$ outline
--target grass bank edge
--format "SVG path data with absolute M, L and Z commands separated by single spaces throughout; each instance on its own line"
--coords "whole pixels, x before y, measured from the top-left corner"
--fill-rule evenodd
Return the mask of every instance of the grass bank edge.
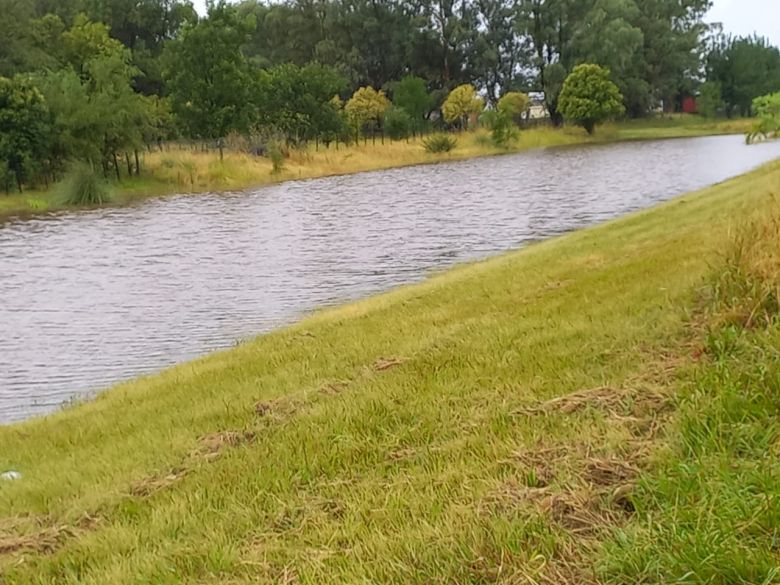
M 681 138 L 742 133 L 749 132 L 753 120 L 719 120 L 678 118 L 606 124 L 594 137 L 577 128 L 532 128 L 521 132 L 517 140 L 507 147 L 498 147 L 492 144 L 488 132 L 481 130 L 461 133 L 457 138 L 460 145 L 450 153 L 436 155 L 424 152 L 421 139 L 371 144 L 316 150 L 310 147 L 302 151 L 293 151 L 281 172 L 274 172 L 272 163 L 266 158 L 228 152 L 223 162 L 216 153 L 204 153 L 190 150 L 144 153 L 143 158 L 144 175 L 109 184 L 114 197 L 113 206 L 129 205 L 148 198 L 169 195 L 243 190 L 295 180 L 319 178 L 379 170 L 516 153 L 538 148 L 584 144 Z M 78 209 L 63 202 L 56 186 L 48 190 L 0 195 L 0 222 L 58 211 Z
M 780 463 L 780 250 L 780 178 L 760 206 L 733 231 L 698 294 L 689 329 L 690 338 L 684 367 L 679 367 L 673 398 L 675 413 L 664 429 L 663 451 L 657 452 L 650 465 L 637 479 L 631 501 L 636 513 L 627 525 L 617 527 L 596 555 L 599 575 L 604 583 L 753 583 L 767 585 L 780 582 Z
M 275 517 L 309 490 L 348 498 L 353 489 L 342 491 L 308 476 L 296 479 L 309 465 L 346 482 L 369 500 L 346 500 L 347 509 L 371 515 L 377 496 L 413 497 L 401 489 L 404 482 L 413 482 L 414 503 L 427 520 L 399 537 L 395 522 L 409 522 L 402 513 L 384 524 L 389 537 L 379 543 L 372 531 L 354 533 L 356 562 L 333 569 L 319 582 L 432 582 L 425 574 L 400 574 L 399 558 L 413 553 L 447 583 L 490 577 L 499 565 L 526 572 L 538 582 L 550 582 L 537 559 L 546 558 L 550 569 L 578 541 L 549 511 L 519 508 L 516 495 L 541 479 L 499 461 L 516 450 L 532 449 L 541 435 L 552 441 L 545 449 L 571 446 L 574 455 L 550 486 L 568 490 L 566 467 L 584 464 L 581 447 L 603 456 L 619 454 L 627 435 L 606 424 L 597 410 L 518 419 L 506 414 L 583 387 L 625 386 L 651 348 L 667 349 L 685 333 L 692 304 L 729 236 L 727 228 L 761 207 L 780 184 L 780 165 L 776 161 L 752 173 L 629 216 L 435 276 L 425 282 L 317 314 L 289 328 L 157 375 L 121 385 L 97 400 L 42 419 L 0 429 L 0 454 L 21 468 L 32 483 L 11 485 L 0 497 L 0 516 L 47 513 L 55 522 L 76 523 L 86 514 L 102 518 L 95 532 L 74 528 L 75 535 L 50 555 L 31 555 L 9 574 L 9 582 L 33 582 L 57 575 L 75 582 L 101 582 L 112 568 L 111 544 L 127 547 L 122 563 L 136 581 L 160 577 L 141 551 L 152 547 L 188 578 L 215 584 L 231 574 L 237 582 L 251 581 L 252 551 L 226 544 L 250 542 L 252 526 L 275 526 Z M 200 462 L 183 478 L 165 482 L 204 438 L 258 424 L 254 401 L 263 406 L 261 434 L 212 462 Z M 355 529 L 346 516 L 325 524 L 322 532 L 310 525 L 303 542 L 296 540 L 299 528 L 275 536 L 279 544 L 264 561 L 281 569 L 295 561 L 301 545 Z M 286 504 L 280 509 L 249 511 L 242 489 L 268 479 L 261 487 Z M 552 358 L 545 381 L 518 363 L 502 364 L 505 351 L 520 342 L 524 359 Z M 386 486 L 384 473 L 409 471 L 404 453 L 418 450 L 418 457 L 431 458 L 431 470 Z M 220 501 L 238 491 L 237 509 L 220 507 L 219 514 L 240 513 L 233 521 L 217 520 L 203 500 L 209 494 Z M 194 536 L 210 526 L 209 542 L 170 536 L 182 522 L 195 522 Z M 631 560 L 614 553 L 604 577 L 631 575 Z M 311 401 L 311 406 L 274 425 L 274 404 L 296 406 Z M 443 483 L 455 505 L 450 515 L 436 503 L 448 498 L 434 491 L 429 502 L 426 488 Z M 352 434 L 377 430 L 376 443 L 343 443 Z M 438 395 L 437 375 L 446 378 L 442 409 L 426 403 Z M 488 362 L 447 366 L 453 357 L 475 356 Z M 133 533 L 152 540 L 129 545 L 130 521 Z M 311 577 L 315 568 L 299 558 L 301 574 Z M 353 388 L 320 388 L 347 379 Z M 132 487 L 140 478 L 143 489 L 164 485 L 148 494 Z M 458 425 L 463 416 L 480 422 L 476 427 Z M 365 452 L 366 459 L 348 460 L 353 449 Z M 387 435 L 393 448 L 391 459 L 384 462 Z M 228 482 L 222 495 L 210 488 L 217 482 Z M 440 447 L 456 451 L 454 458 L 438 455 Z M 429 554 L 405 548 L 424 543 Z M 368 560 L 388 557 L 393 563 L 386 566 Z M 199 502 L 187 517 L 181 506 Z M 268 373 L 259 370 L 258 361 L 269 361 Z M 386 402 L 391 409 L 369 414 Z M 292 379 L 286 378 L 285 367 L 296 371 Z M 438 511 L 428 518 L 429 504 Z M 485 375 L 496 379 L 485 387 Z M 509 394 L 498 384 L 511 384 Z

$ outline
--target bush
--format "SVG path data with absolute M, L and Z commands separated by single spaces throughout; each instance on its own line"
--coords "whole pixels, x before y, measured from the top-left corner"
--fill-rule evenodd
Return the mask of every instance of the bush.
M 280 141 L 274 140 L 269 142 L 267 150 L 268 157 L 272 163 L 272 174 L 278 174 L 283 170 L 285 161 L 285 153 Z
M 480 118 L 481 124 L 491 131 L 491 141 L 494 146 L 501 147 L 505 147 L 517 137 L 518 130 L 512 121 L 511 115 L 504 111 L 496 109 L 497 110 L 488 110 L 484 112 Z
M 582 126 L 589 134 L 593 134 L 596 125 L 621 114 L 625 111 L 623 104 L 623 98 L 618 87 L 610 80 L 610 71 L 594 64 L 582 64 L 575 67 L 573 71 L 566 79 L 559 97 L 559 110 L 567 122 Z
M 445 134 L 435 134 L 423 140 L 423 146 L 427 153 L 443 153 L 452 151 L 457 145 L 457 140 L 454 138 Z
M 496 109 L 497 111 L 506 115 L 510 118 L 513 123 L 517 125 L 521 123 L 523 115 L 529 110 L 531 102 L 529 96 L 523 93 L 514 91 L 510 91 L 502 96 L 498 101 Z
M 402 108 L 397 106 L 391 106 L 385 111 L 384 118 L 384 128 L 387 135 L 392 139 L 396 140 L 405 138 L 410 134 L 411 124 L 411 118 L 407 112 Z
M 113 201 L 113 195 L 107 183 L 91 165 L 83 163 L 76 163 L 70 169 L 60 187 L 60 195 L 65 205 L 86 206 L 102 205 Z
M 710 304 L 722 322 L 715 324 L 735 325 L 742 328 L 748 328 L 761 324 L 767 326 L 780 314 L 780 224 L 780 204 L 774 202 L 768 205 L 769 209 L 759 215 L 739 231 L 725 253 L 724 268 L 717 274 L 712 289 L 714 294 Z
M 753 102 L 753 109 L 758 119 L 753 129 L 746 139 L 750 143 L 755 142 L 763 139 L 776 138 L 780 137 L 780 92 L 756 98 Z
M 224 141 L 224 149 L 234 152 L 249 153 L 251 148 L 250 142 L 246 136 L 234 131 L 227 135 Z
M 445 121 L 449 124 L 457 124 L 460 128 L 464 129 L 468 127 L 468 120 L 471 115 L 479 114 L 484 109 L 484 102 L 477 94 L 476 90 L 471 84 L 465 84 L 457 87 L 450 92 L 443 104 L 441 109 Z

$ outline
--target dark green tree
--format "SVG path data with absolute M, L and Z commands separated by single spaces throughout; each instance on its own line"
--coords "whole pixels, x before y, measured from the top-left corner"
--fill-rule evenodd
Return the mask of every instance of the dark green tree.
M 402 108 L 409 116 L 412 132 L 419 132 L 422 128 L 426 117 L 432 108 L 433 102 L 431 97 L 428 93 L 425 80 L 419 77 L 408 75 L 393 85 L 393 104 L 398 107 Z
M 32 41 L 30 34 L 31 20 L 33 14 L 29 3 L 16 0 L 0 0 L 0 52 L 0 75 L 11 76 L 21 72 L 30 71 L 30 64 L 34 61 Z
M 343 134 L 345 129 L 343 119 L 338 109 L 333 102 L 333 97 L 346 90 L 346 80 L 333 69 L 317 64 L 310 64 L 303 67 L 288 64 L 260 72 L 255 99 L 258 110 L 257 120 L 260 128 L 282 135 L 290 142 L 298 142 L 316 139 L 330 141 Z
M 722 90 L 719 82 L 707 81 L 701 85 L 699 92 L 698 107 L 699 113 L 705 117 L 710 118 L 714 118 L 720 110 L 724 108 L 725 104 L 722 97 Z
M 747 116 L 751 114 L 753 100 L 758 97 L 775 92 L 780 90 L 780 50 L 770 45 L 765 39 L 758 37 L 737 38 L 719 37 L 715 42 L 707 58 L 707 80 L 719 84 L 728 116 L 737 115 Z
M 163 93 L 162 66 L 160 56 L 166 42 L 174 38 L 185 24 L 196 22 L 197 16 L 191 2 L 180 0 L 81 0 L 85 3 L 84 10 L 90 19 L 106 24 L 112 36 L 132 51 L 132 63 L 137 70 L 134 80 L 135 89 L 147 94 L 159 94 Z
M 631 115 L 638 117 L 646 114 L 650 109 L 654 101 L 649 83 L 645 79 L 645 65 L 643 51 L 644 35 L 638 24 L 640 11 L 635 0 L 595 0 L 579 25 L 573 39 L 573 49 L 577 63 L 595 63 L 610 70 L 614 81 L 623 94 L 626 108 Z
M 383 126 L 384 130 L 389 137 L 396 140 L 405 138 L 411 133 L 412 122 L 410 117 L 406 110 L 395 105 L 391 105 L 385 110 L 384 115 Z
M 35 166 L 47 158 L 51 132 L 49 112 L 42 94 L 30 81 L 21 77 L 9 78 L 0 77 L 0 160 L 5 168 L 15 179 L 18 188 L 21 193 L 24 184 L 30 177 Z
M 119 155 L 140 148 L 152 118 L 152 104 L 134 91 L 132 82 L 137 70 L 131 65 L 131 52 L 116 40 L 109 37 L 106 26 L 78 16 L 72 28 L 63 34 L 63 48 L 69 66 L 59 70 L 49 72 L 41 77 L 40 86 L 54 119 L 54 134 L 51 147 L 53 158 L 61 164 L 66 160 L 75 159 L 101 166 L 105 173 L 112 167 L 118 179 L 120 174 Z
M 474 0 L 475 7 L 480 25 L 475 33 L 473 49 L 469 55 L 470 69 L 474 71 L 474 81 L 486 92 L 488 103 L 495 105 L 502 92 L 523 87 L 527 84 L 524 72 L 531 59 L 528 45 L 524 43 L 518 27 L 519 16 L 518 0 Z
M 648 85 L 654 104 L 663 104 L 667 110 L 679 106 L 682 98 L 693 93 L 699 76 L 705 48 L 704 40 L 709 31 L 708 25 L 702 20 L 712 4 L 712 0 L 635 0 L 640 13 L 637 23 L 643 34 L 642 56 L 644 73 L 643 78 Z
M 88 64 L 95 59 L 116 56 L 122 59 L 128 59 L 129 55 L 120 42 L 110 37 L 108 28 L 105 24 L 89 20 L 85 15 L 81 14 L 75 20 L 73 26 L 62 34 L 62 43 L 65 63 L 70 65 L 79 75 L 88 76 L 87 69 Z
M 173 112 L 186 134 L 195 138 L 210 139 L 221 139 L 232 131 L 246 132 L 252 124 L 254 113 L 252 102 L 253 75 L 241 49 L 247 37 L 249 23 L 240 19 L 235 8 L 221 0 L 216 3 L 210 3 L 208 16 L 195 25 L 185 28 L 180 38 L 170 44 L 167 59 L 166 77 Z

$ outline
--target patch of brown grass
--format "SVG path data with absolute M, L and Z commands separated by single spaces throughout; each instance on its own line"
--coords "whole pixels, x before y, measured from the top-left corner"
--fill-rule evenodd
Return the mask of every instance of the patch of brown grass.
M 565 414 L 571 414 L 583 410 L 588 407 L 593 407 L 603 410 L 611 411 L 620 407 L 627 393 L 625 390 L 602 386 L 578 391 L 519 409 L 516 414 L 533 415 L 559 411 Z
M 373 371 L 378 372 L 385 371 L 395 367 L 404 363 L 406 360 L 405 358 L 397 357 L 379 357 L 376 361 L 372 366 Z
M 51 554 L 68 539 L 82 533 L 96 529 L 100 521 L 99 517 L 85 514 L 72 524 L 52 524 L 50 520 L 44 517 L 36 518 L 8 518 L 3 520 L 0 526 L 0 555 L 11 555 L 30 552 L 42 554 Z
M 14 553 L 22 551 L 29 551 L 48 554 L 54 551 L 63 540 L 73 535 L 73 530 L 67 526 L 57 526 L 53 527 L 48 527 L 34 533 L 22 535 L 0 535 L 0 554 L 5 554 Z
M 611 457 L 607 458 L 590 458 L 586 461 L 585 470 L 583 476 L 584 480 L 591 485 L 597 486 L 610 487 L 618 485 L 623 485 L 633 480 L 639 473 L 639 468 L 627 460 L 617 457 Z

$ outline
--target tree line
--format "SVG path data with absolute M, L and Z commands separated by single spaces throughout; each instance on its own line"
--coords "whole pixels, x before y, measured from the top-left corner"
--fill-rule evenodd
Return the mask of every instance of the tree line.
M 562 124 L 565 112 L 561 102 L 567 77 L 581 64 L 601 65 L 609 80 L 591 70 L 580 75 L 598 84 L 610 82 L 608 112 L 641 118 L 661 106 L 675 110 L 685 97 L 699 93 L 702 110 L 711 115 L 747 115 L 755 97 L 780 90 L 780 52 L 761 38 L 728 38 L 703 21 L 711 0 L 287 0 L 279 3 L 210 1 L 202 18 L 186 0 L 0 0 L 0 129 L 0 181 L 18 186 L 56 181 L 69 160 L 82 160 L 116 177 L 140 173 L 139 150 L 175 138 L 211 141 L 220 147 L 229 135 L 241 135 L 256 154 L 264 154 L 273 139 L 290 144 L 348 141 L 378 132 L 398 139 L 432 126 L 462 127 L 485 105 L 485 119 L 498 141 L 509 135 L 529 92 L 541 92 L 552 123 Z M 594 118 L 573 111 L 571 116 L 591 130 Z

